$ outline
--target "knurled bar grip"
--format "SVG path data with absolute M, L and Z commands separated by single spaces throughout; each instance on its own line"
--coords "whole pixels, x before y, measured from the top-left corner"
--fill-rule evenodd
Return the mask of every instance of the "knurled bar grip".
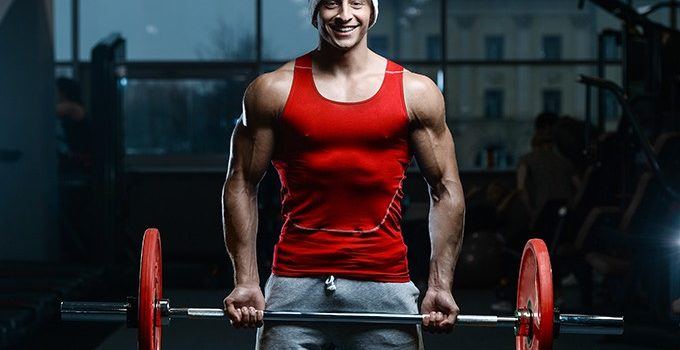
M 401 314 L 371 313 L 329 313 L 307 312 L 277 311 L 264 311 L 264 321 L 270 321 L 293 322 L 315 322 L 338 323 L 366 323 L 389 324 L 421 324 L 425 315 Z M 476 315 L 459 315 L 457 319 L 457 324 L 461 325 L 470 326 L 505 327 L 512 328 L 516 321 L 515 317 L 482 316 Z M 223 310 L 219 309 L 184 308 L 170 309 L 170 319 L 194 319 L 217 318 L 227 318 Z
M 373 313 L 328 313 L 277 311 L 264 311 L 264 321 L 301 322 L 355 323 L 390 324 L 420 324 L 425 315 Z M 63 321 L 127 321 L 129 303 L 71 302 L 61 302 L 61 315 Z M 612 317 L 571 314 L 559 314 L 560 333 L 621 335 L 623 332 L 624 317 Z M 458 315 L 456 325 L 461 326 L 493 327 L 512 328 L 517 324 L 518 316 L 505 317 L 477 315 Z M 224 310 L 215 308 L 168 308 L 167 317 L 171 319 L 227 319 Z

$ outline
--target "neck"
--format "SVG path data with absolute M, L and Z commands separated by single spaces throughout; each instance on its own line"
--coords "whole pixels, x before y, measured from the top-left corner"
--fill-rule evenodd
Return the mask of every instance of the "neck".
M 326 41 L 321 39 L 318 47 L 314 54 L 316 64 L 320 69 L 334 73 L 348 74 L 353 72 L 362 71 L 371 66 L 368 64 L 374 54 L 369 50 L 365 36 L 356 46 L 348 50 L 342 50 L 333 46 Z

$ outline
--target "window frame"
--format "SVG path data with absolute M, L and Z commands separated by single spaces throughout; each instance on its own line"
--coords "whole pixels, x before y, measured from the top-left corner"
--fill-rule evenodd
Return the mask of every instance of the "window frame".
M 255 48 L 256 56 L 254 61 L 129 61 L 125 63 L 124 71 L 128 79 L 213 79 L 234 68 L 252 69 L 259 75 L 274 66 L 285 64 L 285 60 L 264 60 L 262 50 L 263 27 L 262 18 L 263 0 L 255 0 Z M 423 59 L 419 60 L 399 59 L 399 63 L 405 66 L 422 66 L 441 71 L 443 82 L 447 81 L 446 74 L 449 69 L 466 66 L 481 67 L 515 67 L 528 66 L 532 67 L 543 66 L 551 67 L 568 66 L 587 66 L 595 68 L 601 65 L 609 66 L 621 66 L 622 60 L 620 56 L 615 59 L 607 59 L 601 62 L 596 59 L 562 59 L 564 39 L 561 35 L 556 35 L 560 40 L 560 54 L 558 59 L 548 59 L 544 57 L 535 59 L 502 59 L 498 60 L 478 59 L 449 59 L 448 54 L 452 33 L 447 29 L 450 21 L 448 9 L 451 1 L 441 0 L 439 4 L 440 27 L 438 34 L 441 40 L 441 57 L 437 59 Z M 223 169 L 224 154 L 198 154 L 194 155 L 200 162 L 188 160 L 183 156 L 165 155 L 134 156 L 129 162 L 143 168 L 143 164 L 148 164 L 157 170 L 160 165 L 178 169 L 190 168 Z M 55 61 L 55 65 L 62 70 L 70 69 L 74 72 L 73 77 L 77 78 L 82 71 L 89 72 L 89 62 L 81 61 L 76 53 L 70 60 Z M 78 36 L 79 11 L 78 6 L 81 0 L 71 0 L 74 5 L 72 19 L 72 49 L 76 52 L 80 44 Z M 443 84 L 442 91 L 447 98 L 450 88 L 449 84 Z M 503 50 L 506 51 L 507 38 L 504 38 Z M 503 52 L 503 57 L 507 57 L 508 52 Z M 511 98 L 506 93 L 504 99 Z

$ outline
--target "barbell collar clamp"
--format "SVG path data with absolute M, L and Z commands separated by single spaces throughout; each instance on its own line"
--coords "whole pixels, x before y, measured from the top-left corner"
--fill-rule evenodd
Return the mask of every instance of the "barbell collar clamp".
M 515 336 L 529 336 L 531 331 L 532 313 L 529 309 L 525 308 L 520 308 L 515 311 L 515 315 L 514 317 L 516 321 L 513 328 Z

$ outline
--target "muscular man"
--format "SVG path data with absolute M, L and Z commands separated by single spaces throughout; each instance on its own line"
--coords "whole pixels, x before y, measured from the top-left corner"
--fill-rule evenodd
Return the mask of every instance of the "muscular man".
M 245 92 L 242 117 L 233 134 L 230 159 L 223 195 L 225 241 L 235 270 L 235 288 L 224 300 L 224 306 L 234 327 L 260 327 L 264 310 L 334 312 L 418 313 L 418 290 L 409 279 L 406 251 L 400 229 L 402 185 L 410 160 L 414 154 L 430 189 L 429 231 L 431 240 L 430 277 L 420 312 L 426 315 L 422 327 L 431 332 L 447 332 L 451 330 L 459 311 L 452 295 L 453 272 L 462 241 L 464 203 L 451 134 L 445 123 L 444 98 L 435 84 L 427 77 L 413 73 L 369 50 L 366 35 L 378 17 L 378 0 L 310 0 L 312 23 L 318 30 L 320 38 L 318 48 L 254 80 Z M 423 344 L 418 326 L 284 324 L 271 322 L 258 329 L 257 349 L 324 349 L 328 348 L 375 349 L 421 349 Z M 257 212 L 257 188 L 271 160 L 281 180 L 283 228 L 275 249 L 272 272 L 262 295 L 259 285 L 256 252 Z

